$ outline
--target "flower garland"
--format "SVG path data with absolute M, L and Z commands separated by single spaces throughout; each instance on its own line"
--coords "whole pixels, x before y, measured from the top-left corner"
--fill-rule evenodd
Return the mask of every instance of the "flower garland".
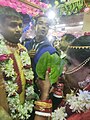
M 36 94 L 34 93 L 33 82 L 33 78 L 34 78 L 31 66 L 31 63 L 30 58 L 25 48 L 23 47 L 19 44 L 19 48 L 16 52 L 18 53 L 18 57 L 21 61 L 20 60 L 21 64 L 21 67 L 24 75 L 23 79 L 25 76 L 25 81 L 23 80 L 20 81 L 20 79 L 17 80 L 17 79 L 19 76 L 18 72 L 15 71 L 15 69 L 16 65 L 14 60 L 12 56 L 12 54 L 7 48 L 4 41 L 1 38 L 0 45 L 0 66 L 2 71 L 5 75 L 8 80 L 6 80 L 6 89 L 7 97 L 8 101 L 11 114 L 10 114 L 13 119 L 17 119 L 17 118 L 21 120 L 27 120 L 30 116 L 30 112 L 31 114 L 34 106 L 34 97 L 36 97 Z M 21 76 L 22 78 L 22 75 Z
M 34 9 L 34 5 L 33 7 L 29 5 L 30 3 L 35 5 L 36 6 L 41 7 L 43 9 L 47 9 L 48 8 L 48 4 L 46 4 L 42 2 L 39 1 L 41 0 L 21 0 L 24 2 L 22 2 L 19 0 L 0 0 L 0 5 L 3 6 L 8 6 L 14 9 L 18 12 L 21 12 L 23 14 L 27 14 L 33 16 L 38 16 L 36 15 L 41 14 L 44 12 L 39 9 L 35 8 Z M 26 1 L 28 4 L 23 3 Z
M 78 94 L 77 92 L 76 96 L 72 90 L 71 94 L 67 94 L 66 97 L 66 106 L 68 104 L 69 105 L 71 110 L 73 111 L 71 112 L 79 113 L 84 112 L 88 110 L 90 110 L 90 92 L 86 91 L 82 91 L 80 89 Z M 68 115 L 67 115 L 66 111 L 66 107 L 61 107 L 59 108 L 52 113 L 52 120 L 66 120 Z

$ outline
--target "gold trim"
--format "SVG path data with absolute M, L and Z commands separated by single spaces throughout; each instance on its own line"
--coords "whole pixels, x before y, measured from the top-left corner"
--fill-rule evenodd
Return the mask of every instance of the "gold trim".
M 77 66 L 70 70 L 68 70 L 64 73 L 67 74 L 71 74 L 78 71 L 79 70 L 85 65 L 88 64 L 86 63 L 90 61 L 90 57 L 88 57 L 88 58 Z
M 45 111 L 45 108 L 41 107 L 34 106 L 34 109 L 37 110 L 41 111 Z
M 35 105 L 37 105 L 44 108 L 51 108 L 52 107 L 52 103 L 41 102 L 39 101 L 35 101 Z
M 90 46 L 68 46 L 68 48 L 75 49 L 90 49 Z

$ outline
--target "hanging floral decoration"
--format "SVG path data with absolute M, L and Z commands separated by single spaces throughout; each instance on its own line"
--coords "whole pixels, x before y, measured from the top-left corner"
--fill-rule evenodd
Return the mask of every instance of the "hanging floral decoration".
M 84 0 L 71 0 L 67 2 L 60 3 L 56 0 L 55 2 L 56 8 L 59 12 L 57 13 L 61 16 L 63 16 L 68 15 L 66 16 L 71 15 L 81 12 L 81 11 L 84 7 Z
M 48 8 L 48 4 L 43 3 L 43 2 L 38 1 L 40 0 L 0 0 L 0 5 L 3 6 L 8 6 L 12 8 L 16 9 L 17 12 L 20 12 L 24 14 L 28 14 L 32 16 L 36 16 L 36 15 L 44 13 L 43 12 L 43 10 Z
M 34 74 L 33 76 L 33 71 L 32 71 L 30 58 L 26 50 L 22 45 L 18 44 L 18 49 L 13 55 L 10 50 L 8 50 L 6 46 L 4 41 L 1 38 L 0 40 L 0 67 L 4 75 L 5 81 L 6 79 L 5 85 L 6 83 L 6 89 L 8 104 L 9 104 L 10 114 L 13 119 L 23 120 L 27 120 L 31 115 L 29 114 L 33 112 L 32 111 L 34 106 L 34 98 L 35 100 L 38 96 L 34 93 L 33 82 Z M 18 65 L 18 70 L 17 68 Z

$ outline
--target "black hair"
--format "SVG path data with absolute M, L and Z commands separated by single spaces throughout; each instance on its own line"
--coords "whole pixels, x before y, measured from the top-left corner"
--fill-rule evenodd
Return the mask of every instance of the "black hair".
M 66 32 L 62 37 L 61 39 L 61 46 L 60 47 L 61 50 L 62 50 L 63 52 L 66 52 L 68 45 L 71 44 L 74 41 L 75 38 L 77 38 L 75 36 L 71 34 L 67 34 Z M 62 42 L 66 42 L 63 45 Z M 65 38 L 64 37 L 65 37 Z M 64 38 L 64 39 L 63 39 Z
M 74 35 L 65 33 L 62 37 L 66 37 L 65 40 L 65 41 L 70 42 L 72 42 L 76 37 Z
M 22 16 L 14 9 L 9 7 L 5 7 L 4 5 L 4 7 L 0 6 L 0 22 L 4 22 L 5 20 L 5 18 L 9 17 L 7 18 L 12 17 L 16 17 L 17 19 L 21 19 L 22 21 Z
M 68 48 L 67 51 L 67 55 L 73 58 L 74 58 L 80 62 L 81 62 L 85 61 L 89 56 L 90 58 L 90 48 L 86 49 L 87 48 L 82 49 L 78 49 L 74 48 L 76 49 L 72 48 Z M 88 36 L 82 36 L 78 38 L 77 38 L 72 42 L 70 46 L 90 46 L 90 35 Z
M 65 37 L 65 41 L 67 41 L 69 43 L 73 41 L 76 37 L 74 35 L 65 33 L 63 36 L 60 37 Z M 62 39 L 61 38 L 61 40 L 62 40 Z
M 50 26 L 50 21 L 47 16 L 48 15 L 43 14 L 38 16 L 37 15 L 34 19 L 35 21 L 35 25 L 36 25 L 39 18 L 44 17 L 48 19 L 49 24 Z

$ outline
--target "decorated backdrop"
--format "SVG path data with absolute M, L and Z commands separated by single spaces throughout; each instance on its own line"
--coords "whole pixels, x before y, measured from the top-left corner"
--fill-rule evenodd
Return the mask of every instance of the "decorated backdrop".
M 48 4 L 43 3 L 45 2 L 41 2 L 38 0 L 0 0 L 0 5 L 3 6 L 8 6 L 12 8 L 16 9 L 16 11 L 21 12 L 24 14 L 28 14 L 32 16 L 36 16 L 36 15 L 44 13 L 43 12 L 43 10 L 48 8 Z

